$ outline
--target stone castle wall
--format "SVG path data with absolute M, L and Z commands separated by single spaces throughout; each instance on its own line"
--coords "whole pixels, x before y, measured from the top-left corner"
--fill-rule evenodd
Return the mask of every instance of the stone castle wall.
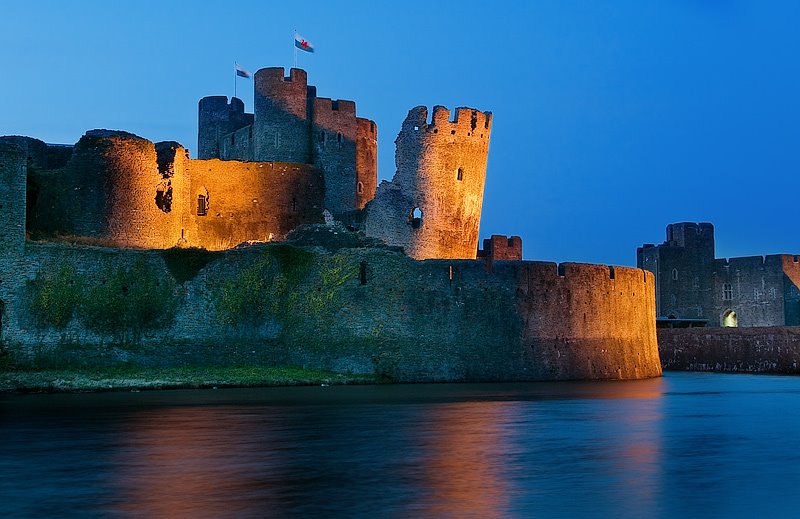
M 692 328 L 658 329 L 658 340 L 660 357 L 665 370 L 760 373 L 791 374 L 800 374 L 800 327 L 756 327 L 754 328 Z
M 437 105 L 433 111 L 431 122 L 427 122 L 427 107 L 417 107 L 410 111 L 398 136 L 396 157 L 397 171 L 392 181 L 383 183 L 378 187 L 374 201 L 367 207 L 366 234 L 404 248 L 407 254 L 416 259 L 437 258 L 476 258 L 491 126 L 491 113 L 459 107 L 451 123 L 449 110 Z
M 166 252 L 29 244 L 25 254 L 1 258 L 2 339 L 16 357 L 36 363 L 55 358 L 62 364 L 110 364 L 125 362 L 146 365 L 218 364 L 294 364 L 330 370 L 385 374 L 399 381 L 542 380 L 592 378 L 641 378 L 661 375 L 652 320 L 652 292 L 642 270 L 617 268 L 613 280 L 607 267 L 521 262 L 496 262 L 488 273 L 482 261 L 436 260 L 417 262 L 389 249 L 335 247 L 330 250 L 271 244 L 216 253 L 189 275 L 179 274 L 187 264 Z M 67 300 L 48 300 L 72 311 L 56 325 L 52 314 L 35 305 L 42 293 L 58 287 Z M 149 301 L 144 314 L 127 302 Z M 103 304 L 82 306 L 87 295 Z
M 267 241 L 284 239 L 291 230 L 302 224 L 318 223 L 322 221 L 324 190 L 324 181 L 319 170 L 310 165 L 267 162 L 250 162 L 222 161 L 214 159 L 205 161 L 189 161 L 186 177 L 188 181 L 188 195 L 183 195 L 183 199 L 194 203 L 191 208 L 182 212 L 182 227 L 185 231 L 183 237 L 189 244 L 212 250 L 227 249 L 249 240 Z M 206 200 L 206 215 L 198 215 L 197 204 L 200 195 Z

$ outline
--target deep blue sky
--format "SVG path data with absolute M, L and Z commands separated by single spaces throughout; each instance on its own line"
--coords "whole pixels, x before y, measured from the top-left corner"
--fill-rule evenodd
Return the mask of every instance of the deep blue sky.
M 356 100 L 359 115 L 375 119 L 379 128 L 379 177 L 389 179 L 394 173 L 394 139 L 409 108 L 418 105 L 469 106 L 495 112 L 481 232 L 522 235 L 526 259 L 634 264 L 638 244 L 663 241 L 665 224 L 678 221 L 712 221 L 716 227 L 718 256 L 735 256 L 800 251 L 796 197 L 800 190 L 800 31 L 800 2 L 741 0 L 534 0 L 493 7 L 491 2 L 274 2 L 137 2 L 2 2 L 0 11 L 0 134 L 26 134 L 54 143 L 73 143 L 90 128 L 124 129 L 153 140 L 177 140 L 196 151 L 197 100 L 204 95 L 232 95 L 234 59 L 249 69 L 293 64 L 293 28 L 315 44 L 318 53 L 298 57 L 321 96 Z M 239 80 L 239 95 L 252 111 L 252 82 Z

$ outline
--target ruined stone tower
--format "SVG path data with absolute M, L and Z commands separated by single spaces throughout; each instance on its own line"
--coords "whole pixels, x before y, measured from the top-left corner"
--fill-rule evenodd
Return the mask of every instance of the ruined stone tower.
M 454 120 L 450 121 L 450 111 L 440 106 L 434 106 L 431 122 L 427 122 L 428 108 L 422 106 L 411 109 L 396 140 L 396 173 L 392 181 L 381 183 L 377 190 L 375 198 L 367 207 L 366 230 L 368 235 L 379 238 L 392 245 L 402 246 L 407 254 L 415 259 L 446 258 L 474 259 L 476 256 L 491 126 L 491 113 L 469 108 L 457 108 Z

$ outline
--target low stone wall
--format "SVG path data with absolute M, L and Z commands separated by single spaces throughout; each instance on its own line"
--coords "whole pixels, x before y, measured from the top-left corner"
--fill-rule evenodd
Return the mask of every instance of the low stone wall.
M 788 374 L 800 374 L 800 327 L 758 327 L 756 328 L 708 328 L 662 329 L 657 330 L 660 357 L 664 370 L 693 371 L 738 372 Z

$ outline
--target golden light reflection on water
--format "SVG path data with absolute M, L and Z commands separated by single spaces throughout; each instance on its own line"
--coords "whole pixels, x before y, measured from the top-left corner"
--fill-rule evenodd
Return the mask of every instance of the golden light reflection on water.
M 120 510 L 139 517 L 230 517 L 253 505 L 248 499 L 236 499 L 248 495 L 259 484 L 251 477 L 259 471 L 248 471 L 241 460 L 256 459 L 261 442 L 241 441 L 242 438 L 263 437 L 264 430 L 254 435 L 248 420 L 242 420 L 225 408 L 205 407 L 201 408 L 164 408 L 151 410 L 128 422 L 131 427 L 118 450 L 119 456 L 114 462 L 120 469 L 115 483 L 121 500 Z
M 423 418 L 430 422 L 435 434 L 435 442 L 427 446 L 426 453 L 422 461 L 426 485 L 429 493 L 420 505 L 422 516 L 485 517 L 499 517 L 508 504 L 509 486 L 500 470 L 502 457 L 507 450 L 503 440 L 503 425 L 509 418 L 507 414 L 508 404 L 494 402 L 480 402 L 438 406 Z

